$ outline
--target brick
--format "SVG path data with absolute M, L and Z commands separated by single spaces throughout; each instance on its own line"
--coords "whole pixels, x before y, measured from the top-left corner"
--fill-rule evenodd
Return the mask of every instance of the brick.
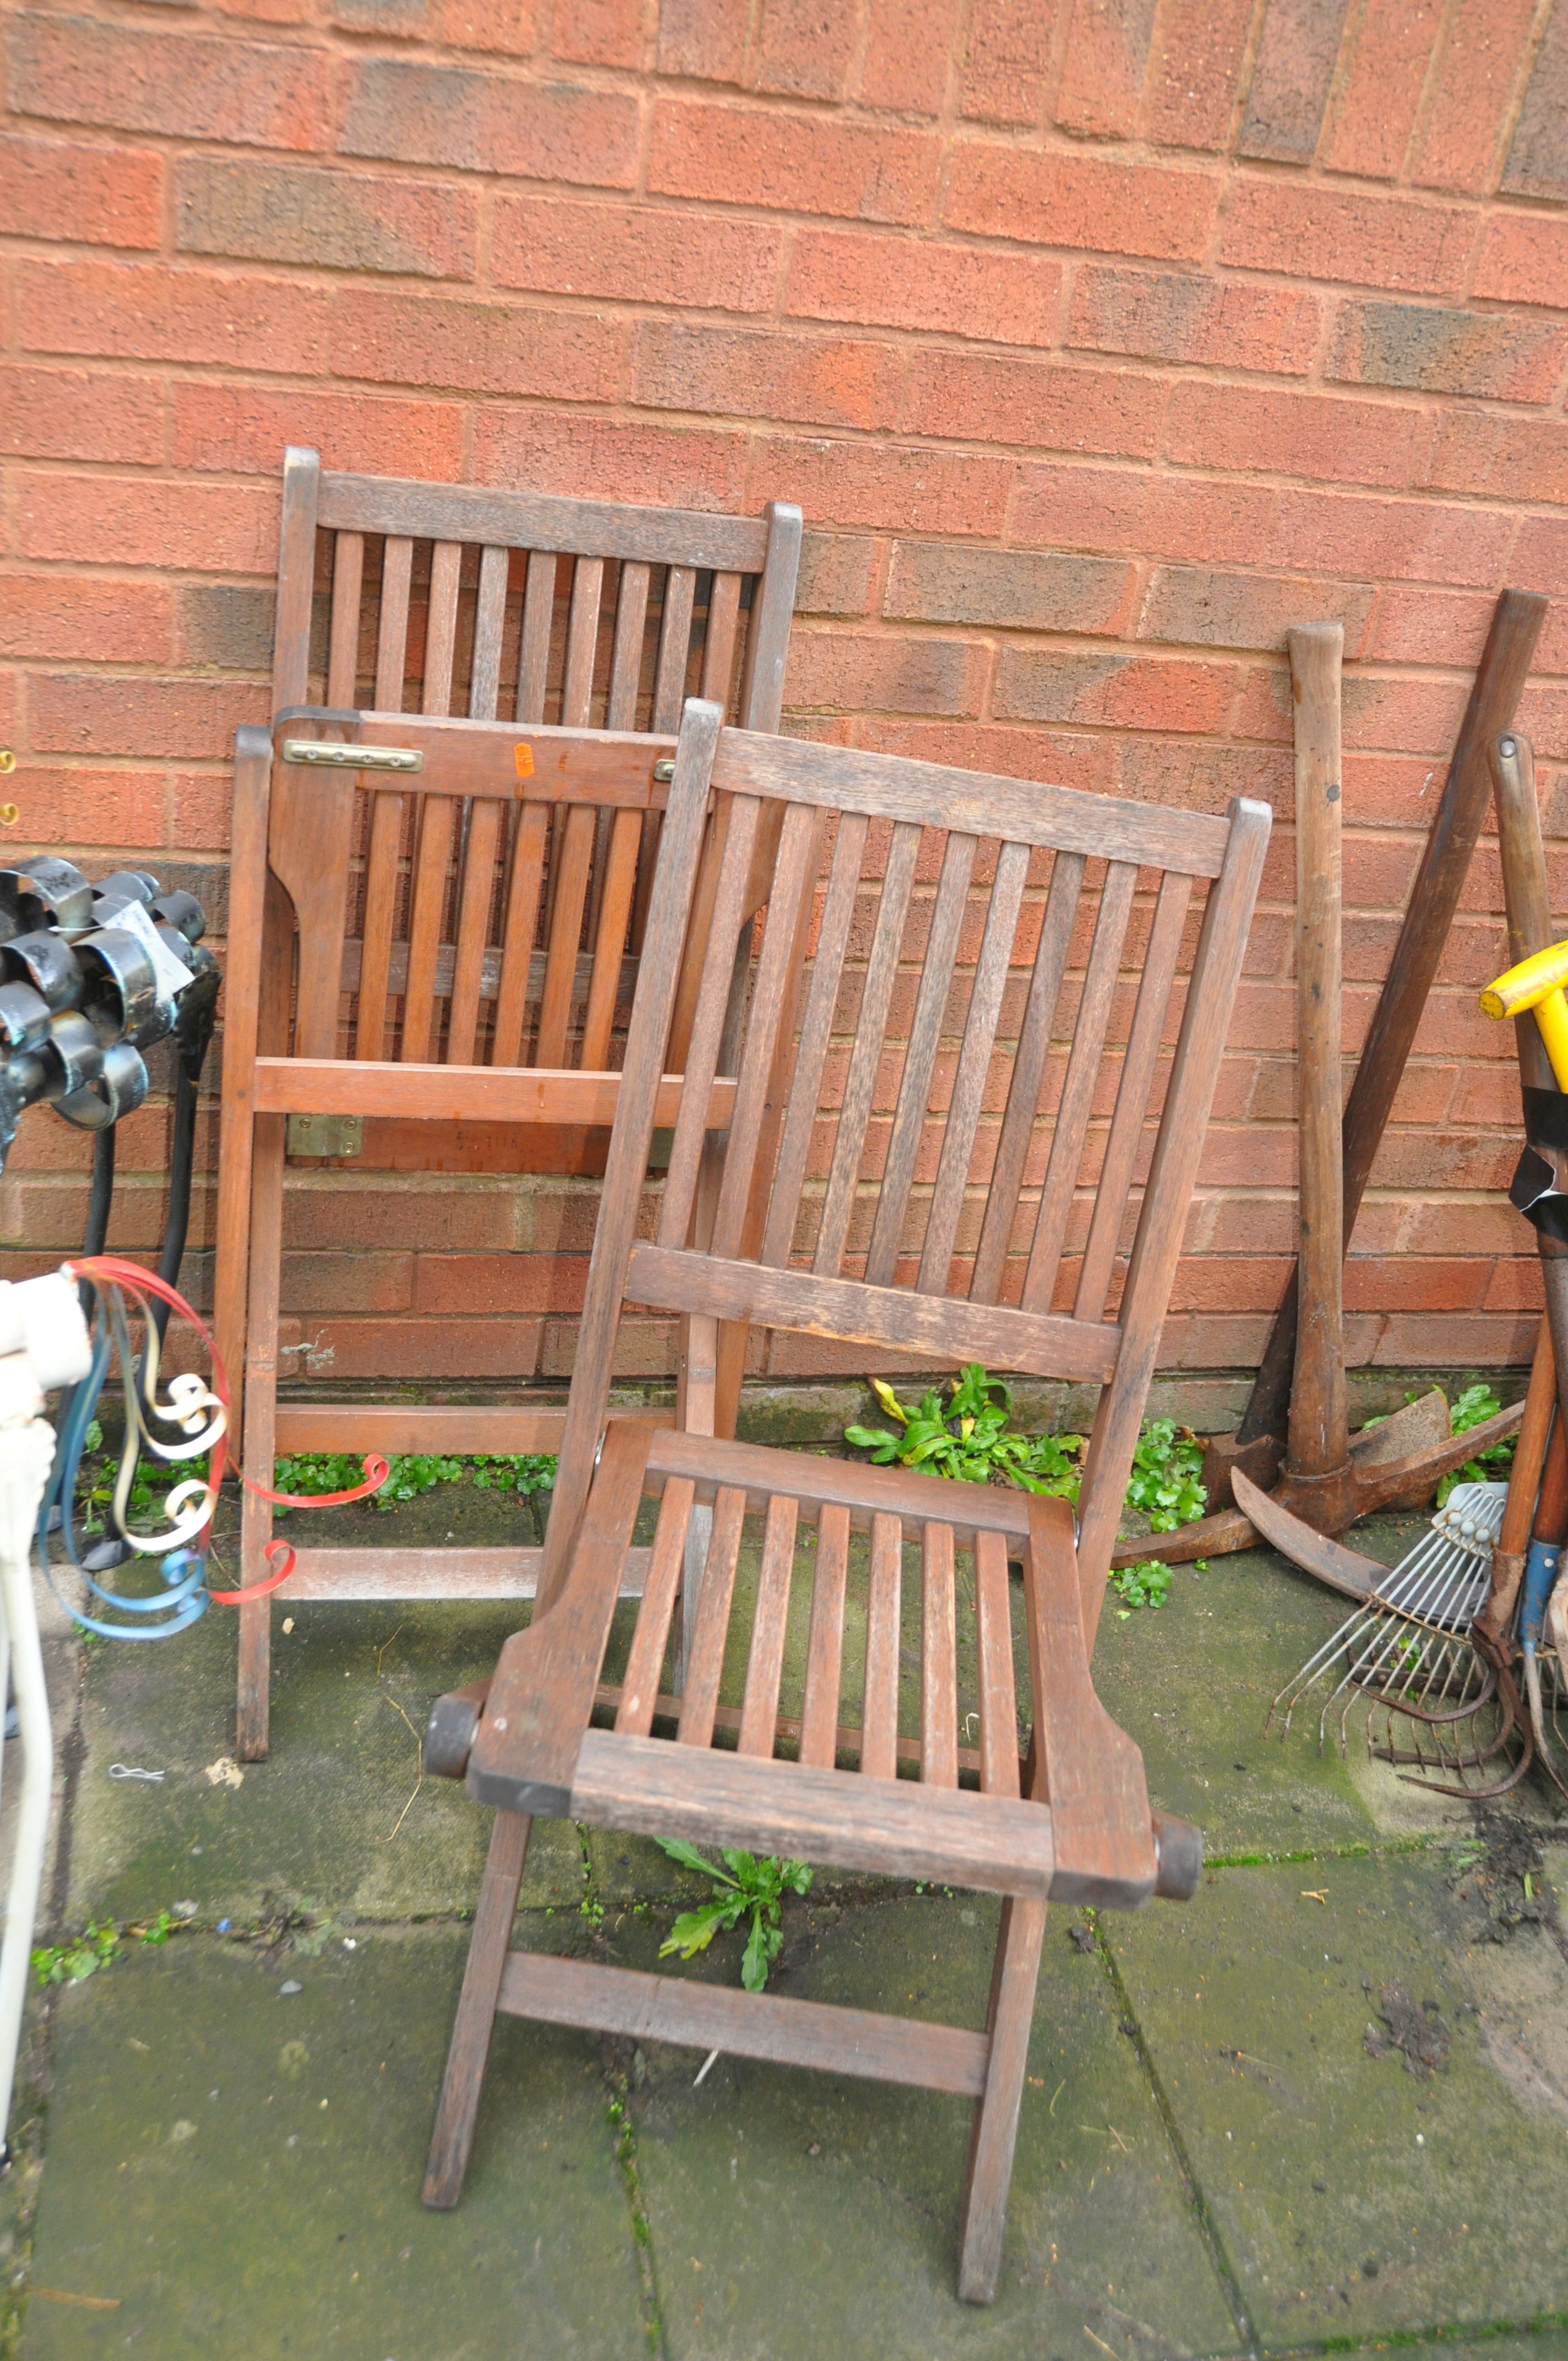
M 175 774 L 169 788 L 170 840 L 185 848 L 227 851 L 231 838 L 232 801 L 228 777 L 200 773 Z
M 1545 1305 L 1540 1258 L 1532 1254 L 1493 1264 L 1482 1308 L 1488 1312 L 1526 1311 L 1539 1314 Z
M 1551 401 L 1568 365 L 1568 329 L 1543 322 L 1420 304 L 1371 301 L 1345 304 L 1342 309 L 1329 364 L 1329 375 L 1341 380 L 1521 401 Z
M 746 16 L 728 0 L 662 0 L 658 10 L 657 71 L 663 75 L 739 83 L 744 61 Z
M 858 95 L 863 104 L 907 113 L 939 114 L 947 96 L 951 57 L 962 12 L 959 0 L 870 0 L 864 56 L 861 62 Z
M 1045 346 L 1052 342 L 1063 274 L 1059 263 L 1041 257 L 1008 255 L 929 240 L 802 230 L 794 241 L 784 307 L 792 315 L 914 329 L 1014 345 Z
M 1473 669 L 1478 661 L 1496 601 L 1483 593 L 1449 592 L 1432 588 L 1407 588 L 1392 586 L 1380 593 L 1374 624 L 1362 651 L 1368 661 L 1461 665 Z
M 9 235 L 135 248 L 156 248 L 161 241 L 163 158 L 158 154 L 19 136 L 0 136 L 0 214 Z
M 1036 244 L 1161 258 L 1201 259 L 1207 248 L 1222 184 L 1211 171 L 1123 163 L 1056 152 L 1034 153 L 988 141 L 970 140 L 955 146 L 943 217 L 951 227 Z
M 1346 679 L 1343 685 L 1344 732 L 1346 742 L 1356 747 L 1423 753 L 1446 758 L 1458 731 L 1469 683 L 1377 675 Z
M 1012 525 L 1013 536 L 1021 543 L 1126 553 L 1137 556 L 1188 556 L 1213 563 L 1249 563 L 1272 555 L 1268 537 L 1281 494 L 1273 489 L 1232 481 L 1157 476 L 1150 472 L 1051 462 L 1022 466 Z
M 90 766 L 65 767 L 31 758 L 12 784 L 21 804 L 24 825 L 51 850 L 67 844 L 154 848 L 165 841 L 165 788 L 162 772 Z
M 1487 218 L 1474 276 L 1473 291 L 1478 297 L 1568 310 L 1568 221 L 1562 214 L 1540 215 L 1509 209 L 1496 212 Z
M 1373 1366 L 1398 1367 L 1497 1368 L 1527 1365 L 1532 1355 L 1538 1321 L 1533 1311 L 1512 1314 L 1453 1313 L 1445 1315 L 1399 1314 L 1390 1317 L 1371 1357 Z
M 636 177 L 637 101 L 616 91 L 532 82 L 521 76 L 371 58 L 356 66 L 344 128 L 336 142 L 339 153 L 436 165 L 535 180 L 629 189 Z
M 1568 595 L 1568 520 L 1527 517 L 1521 520 L 1512 555 L 1512 575 L 1521 586 L 1560 597 Z M 1554 619 L 1548 617 L 1548 631 Z
M 1256 469 L 1330 482 L 1345 481 L 1394 488 L 1424 481 L 1432 438 L 1432 420 L 1420 410 L 1321 394 L 1188 382 L 1177 385 L 1172 393 L 1167 433 L 1167 456 L 1180 464 Z
M 404 1311 L 411 1305 L 414 1259 L 409 1253 L 368 1253 L 348 1254 L 289 1253 L 281 1257 L 280 1301 L 285 1312 L 305 1313 L 326 1312 L 367 1312 Z
M 784 247 L 783 231 L 770 224 L 610 203 L 586 203 L 521 194 L 496 197 L 491 216 L 491 269 L 499 285 L 532 291 L 752 313 L 772 309 Z
M 970 353 L 936 349 L 919 355 L 913 372 L 908 422 L 916 431 L 945 439 L 1150 458 L 1157 451 L 1167 392 L 1160 380 L 1129 368 L 1098 368 L 1054 360 L 988 357 Z
M 1346 281 L 1387 290 L 1439 294 L 1460 292 L 1475 233 L 1475 216 L 1457 208 L 1431 202 L 1250 177 L 1237 180 L 1230 190 L 1221 227 L 1219 258 L 1225 264 L 1309 279 Z
M 1501 188 L 1512 193 L 1561 200 L 1568 196 L 1568 18 L 1555 8 L 1547 18 L 1501 179 Z
M 320 150 L 331 144 L 339 68 L 324 49 L 271 45 L 206 34 L 150 27 L 141 22 L 25 12 L 13 16 L 7 38 L 9 104 L 16 111 L 47 118 L 275 149 Z
M 532 0 L 432 0 L 433 37 L 443 45 L 521 58 L 531 56 L 536 45 L 537 30 Z M 298 0 L 284 0 L 284 5 L 296 5 Z M 227 0 L 232 8 L 236 0 Z
M 606 485 L 614 485 L 617 499 L 697 509 L 737 509 L 741 505 L 747 445 L 740 434 L 710 429 L 657 427 L 540 409 L 481 408 L 474 414 L 473 472 L 477 481 L 512 487 L 522 481 L 540 491 L 602 499 Z M 763 493 L 760 500 L 794 495 Z
M 804 534 L 795 609 L 800 614 L 858 616 L 869 612 L 875 560 L 875 544 L 867 537 L 841 534 L 827 534 L 809 530 Z
M 181 658 L 188 665 L 269 673 L 273 660 L 276 598 L 272 589 L 225 584 L 186 586 L 180 593 Z
M 413 1303 L 420 1312 L 444 1315 L 581 1312 L 588 1257 L 557 1252 L 499 1255 L 420 1255 L 414 1268 Z
M 951 720 L 903 721 L 870 717 L 857 733 L 867 747 L 905 757 L 982 772 L 992 776 L 1044 779 L 1093 792 L 1113 789 L 1113 746 L 1104 738 L 1054 730 Z
M 1076 347 L 1235 368 L 1302 376 L 1310 370 L 1322 322 L 1319 300 L 1301 291 L 1211 281 L 1192 276 L 1090 266 L 1078 272 L 1065 342 Z
M 371 1186 L 336 1171 L 292 1175 L 284 1198 L 284 1245 L 287 1249 L 349 1248 L 379 1250 L 394 1236 L 400 1249 L 413 1253 L 509 1251 L 513 1244 L 514 1209 L 506 1193 L 486 1180 L 461 1182 L 445 1176 Z
M 1011 477 L 1010 463 L 907 445 L 769 437 L 758 444 L 749 480 L 749 500 L 754 507 L 770 499 L 795 500 L 817 522 L 960 534 L 996 535 L 1001 530 Z
M 631 397 L 641 407 L 793 420 L 817 424 L 886 430 L 897 422 L 906 371 L 905 356 L 883 343 L 834 335 L 799 336 L 654 319 L 642 322 L 636 336 Z
M 965 118 L 1013 125 L 1033 125 L 1043 111 L 1058 0 L 973 0 L 964 59 L 960 109 Z
M 612 1374 L 625 1378 L 674 1377 L 677 1364 L 677 1324 L 673 1319 L 628 1317 L 623 1313 L 615 1340 Z M 538 1371 L 542 1377 L 569 1377 L 574 1367 L 578 1331 L 576 1321 L 552 1320 L 545 1322 Z
M 327 293 L 283 280 L 232 276 L 195 268 L 172 269 L 154 264 L 62 260 L 23 262 L 16 272 L 20 332 L 29 350 L 206 363 L 302 374 L 315 374 L 327 367 Z
M 470 192 L 382 175 L 191 156 L 180 161 L 175 186 L 176 244 L 181 251 L 425 277 L 471 278 L 474 266 L 477 200 Z
M 791 647 L 788 679 L 791 707 L 856 712 L 864 710 L 931 715 L 970 716 L 978 714 L 988 660 L 984 647 L 973 642 L 905 635 L 882 637 L 820 630 L 795 632 Z
M 369 394 L 292 390 L 286 392 L 229 383 L 186 381 L 173 388 L 173 451 L 177 467 L 196 471 L 279 477 L 284 445 L 294 441 L 320 450 L 324 467 L 447 481 L 462 477 L 464 462 L 464 412 L 457 403 L 391 399 Z
M 25 479 L 17 505 L 18 545 L 27 556 L 67 560 L 89 553 L 101 563 L 255 573 L 276 569 L 279 503 L 271 490 L 98 476 L 34 475 Z
M 1532 0 L 1475 0 L 1453 14 L 1438 75 L 1428 93 L 1423 124 L 1408 166 L 1412 179 L 1421 184 L 1476 193 L 1495 187 L 1501 137 L 1511 109 L 1536 8 Z
M 1428 67 L 1442 19 L 1441 0 L 1369 0 L 1350 35 L 1348 64 L 1333 103 L 1327 131 L 1321 143 L 1321 162 L 1330 170 L 1385 180 L 1398 180 L 1416 119 Z
M 331 344 L 333 374 L 385 382 L 447 388 L 461 393 L 549 394 L 566 401 L 614 398 L 625 389 L 630 358 L 630 329 L 622 322 L 493 302 L 471 302 L 343 288 L 334 295 Z
M 955 622 L 1036 631 L 1113 631 L 1122 623 L 1132 579 L 1131 568 L 1116 561 L 1050 552 L 999 551 L 900 540 L 895 545 L 883 609 L 887 616 L 929 622 Z
M 1191 663 L 1155 661 L 1124 654 L 1005 646 L 1001 653 L 991 708 L 995 717 L 1131 729 L 1152 727 L 1166 730 L 1215 731 L 1221 730 L 1236 692 L 1237 677 L 1232 667 Z
M 0 656 L 100 663 L 168 664 L 173 654 L 171 595 L 165 586 L 146 582 L 117 582 L 63 575 L 34 577 L 0 574 Z
M 1449 1312 L 1479 1310 L 1486 1299 L 1493 1263 L 1481 1256 L 1442 1259 L 1404 1256 L 1397 1258 L 1352 1256 L 1346 1260 L 1344 1281 L 1344 1299 L 1346 1311 L 1391 1313 Z
M 1477 509 L 1439 502 L 1379 499 L 1328 489 L 1281 489 L 1272 521 L 1268 555 L 1295 570 L 1352 575 L 1363 579 L 1401 578 L 1492 586 L 1499 582 L 1514 529 L 1513 518 L 1495 509 Z
M 568 61 L 608 66 L 635 67 L 641 64 L 643 51 L 642 0 L 575 0 L 571 7 L 555 12 L 552 40 L 554 55 Z
M 1155 12 L 1154 0 L 1072 0 L 1063 68 L 1055 106 L 1055 120 L 1069 131 L 1089 137 L 1128 137 L 1138 128 Z
M 1274 161 L 1305 163 L 1313 158 L 1337 58 L 1347 0 L 1274 0 L 1266 14 L 1238 143 L 1238 154 Z
M 1347 657 L 1354 657 L 1372 606 L 1371 585 L 1352 585 L 1256 573 L 1227 573 L 1206 568 L 1162 565 L 1155 568 L 1138 628 L 1138 636 L 1152 640 L 1241 648 L 1275 649 L 1283 646 L 1286 631 L 1294 624 L 1330 618 L 1344 620 Z
M 269 701 L 264 688 L 170 678 L 59 673 L 29 675 L 27 691 L 29 741 L 38 752 L 67 754 L 226 760 L 232 757 L 234 731 L 243 723 L 266 721 Z
M 339 1319 L 327 1322 L 306 1344 L 310 1374 L 343 1379 L 406 1377 L 455 1378 L 474 1377 L 513 1378 L 532 1377 L 537 1367 L 543 1323 L 525 1320 L 448 1319 L 422 1321 L 394 1319 Z
M 1253 15 L 1250 0 L 1168 0 L 1160 11 L 1157 37 L 1157 52 L 1150 75 L 1144 116 L 1146 137 L 1161 145 L 1224 152 L 1229 149 L 1239 81 Z
M 1557 420 L 1523 419 L 1475 412 L 1451 412 L 1441 420 L 1426 479 L 1432 485 L 1479 498 L 1487 497 L 1568 505 L 1568 426 Z
M 927 220 L 936 193 L 939 151 L 934 135 L 914 129 L 884 128 L 770 107 L 669 99 L 654 105 L 647 183 L 652 192 L 731 203 L 895 223 Z
M 857 44 L 857 12 L 830 5 L 828 0 L 765 0 L 748 79 L 756 89 L 772 93 L 812 99 L 839 100 L 844 97 Z
M 46 458 L 150 464 L 162 455 L 165 395 L 160 382 L 106 372 L 29 367 L 11 361 L 0 365 L 0 455 Z

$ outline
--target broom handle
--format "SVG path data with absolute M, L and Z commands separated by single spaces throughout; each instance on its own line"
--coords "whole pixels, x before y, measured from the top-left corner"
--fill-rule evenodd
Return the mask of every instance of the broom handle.
M 1543 1469 L 1539 1499 L 1531 1530 L 1532 1539 L 1559 1545 L 1568 1534 L 1568 1434 L 1560 1417 L 1554 1423 Z

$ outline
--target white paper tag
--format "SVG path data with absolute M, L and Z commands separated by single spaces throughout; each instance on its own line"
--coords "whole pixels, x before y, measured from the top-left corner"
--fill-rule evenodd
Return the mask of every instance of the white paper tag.
M 171 998 L 193 981 L 192 972 L 166 945 L 146 904 L 129 899 L 110 922 L 112 926 L 132 934 L 146 949 L 152 962 L 160 996 Z

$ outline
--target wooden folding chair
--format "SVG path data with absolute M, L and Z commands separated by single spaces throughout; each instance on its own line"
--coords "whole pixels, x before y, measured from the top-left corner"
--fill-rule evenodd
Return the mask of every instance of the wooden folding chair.
M 531 1626 L 508 1641 L 489 1684 L 436 1701 L 424 1759 L 498 1810 L 423 2190 L 429 2205 L 458 2199 L 495 2011 L 926 2085 L 975 2099 L 958 2289 L 975 2302 L 993 2295 L 1047 1899 L 1125 1907 L 1194 1887 L 1201 1857 L 1197 1831 L 1150 1812 L 1139 1752 L 1098 1705 L 1087 1664 L 1272 821 L 1266 806 L 1238 800 L 1223 819 L 729 730 L 710 704 L 686 707 L 630 1032 L 540 1587 Z M 987 2023 L 978 2033 L 509 1949 L 532 1814 L 995 1891 L 1004 1897 Z M 715 1440 L 712 1429 L 750 1321 L 924 1358 L 1064 1378 L 1101 1388 L 1075 1521 L 1064 1500 Z M 706 958 L 655 1236 L 635 1240 L 710 785 L 734 798 L 716 907 L 726 917 L 748 905 L 753 846 L 777 834 L 765 915 L 751 929 L 738 1054 L 718 1055 L 736 1006 L 722 925 Z M 683 1387 L 675 1427 L 603 1421 L 622 1299 L 684 1316 Z M 601 1680 L 639 1503 L 661 1499 L 645 1580 L 619 1680 Z M 740 1696 L 722 1694 L 747 1521 L 761 1543 Z M 738 1075 L 715 1202 L 703 1221 L 704 1127 L 721 1062 Z M 901 1653 L 918 1643 L 916 1729 L 901 1730 Z M 805 1642 L 799 1700 L 781 1694 L 789 1631 Z M 1021 1665 L 1016 1671 L 1008 1558 L 1023 1559 Z M 1195 885 L 1207 891 L 1184 988 L 1178 977 Z M 689 1541 L 703 1505 L 712 1517 L 706 1550 Z
M 562 1417 L 511 1409 L 287 1404 L 274 1412 L 284 1156 L 352 1155 L 351 1170 L 600 1171 L 621 1035 L 633 984 L 667 768 L 684 697 L 696 686 L 762 731 L 778 725 L 801 531 L 799 510 L 779 504 L 750 520 L 323 473 L 314 452 L 290 450 L 284 471 L 274 733 L 241 730 L 236 760 L 214 1293 L 218 1342 L 236 1386 L 255 1397 L 243 1422 L 247 1464 L 267 1481 L 275 1451 L 554 1450 Z M 287 1598 L 531 1597 L 537 1552 L 302 1552 Z M 241 1610 L 238 1746 L 247 1761 L 267 1752 L 269 1614 L 265 1601 Z M 332 767 L 313 737 L 376 739 L 377 770 Z M 710 829 L 693 919 L 703 929 L 727 824 L 720 807 Z M 262 1576 L 269 1514 L 251 1500 L 242 1545 L 247 1582 Z M 696 969 L 685 978 L 673 1040 L 689 1031 Z M 313 666 L 311 619 L 320 586 L 325 664 Z M 313 690 L 350 723 L 335 730 L 305 709 Z M 600 757 L 582 741 L 598 725 Z M 399 770 L 400 749 L 425 767 Z

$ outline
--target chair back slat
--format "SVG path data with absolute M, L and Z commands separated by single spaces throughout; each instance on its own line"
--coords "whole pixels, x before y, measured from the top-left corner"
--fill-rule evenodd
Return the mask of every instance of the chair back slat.
M 817 1127 L 824 1071 L 840 990 L 844 960 L 860 895 L 861 869 L 869 823 L 864 814 L 846 812 L 839 819 L 784 1117 L 774 1180 L 761 1252 L 762 1263 L 780 1268 L 787 1262 L 793 1246 L 807 1163 Z
M 1151 1090 L 1163 1036 L 1190 895 L 1191 880 L 1168 872 L 1161 884 L 1117 1091 L 1116 1103 L 1102 1165 L 1091 1223 L 1080 1268 L 1073 1316 L 1098 1320 L 1103 1312 L 1139 1146 L 1149 1112 Z
M 948 836 L 904 1061 L 903 1071 L 865 1265 L 868 1283 L 886 1286 L 894 1279 L 918 1153 L 925 1140 L 932 1077 L 951 993 L 959 933 L 967 910 L 977 845 L 974 837 L 956 832 Z
M 760 813 L 756 798 L 745 796 L 734 799 L 718 879 L 714 924 L 707 934 L 701 971 L 697 1016 L 681 1069 L 691 1085 L 685 1094 L 673 1139 L 659 1232 L 661 1244 L 685 1246 L 690 1230 L 705 1135 L 705 1115 L 710 1084 L 717 1072 L 735 965 L 734 946 L 740 934 Z
M 344 533 L 337 536 L 332 571 L 326 700 L 330 706 L 351 707 L 356 703 L 359 642 L 365 546 L 363 534 Z
M 740 576 L 732 572 L 716 572 L 712 578 L 702 656 L 700 696 L 727 710 L 730 708 L 736 650 L 741 584 Z
M 590 1293 L 609 1328 L 591 1351 L 605 1387 L 621 1300 L 683 1315 L 690 1351 L 681 1423 L 727 1411 L 746 1324 L 859 1345 L 873 1368 L 887 1350 L 942 1371 L 965 1361 L 1101 1389 L 1081 1499 L 1087 1586 L 1102 1582 L 1181 1236 L 1269 827 L 1266 807 L 1239 801 L 1218 821 L 1047 787 L 1029 788 L 854 750 L 721 730 L 711 762 L 714 814 L 680 884 L 689 927 L 718 842 L 717 912 L 697 972 L 683 1097 L 652 1241 L 638 1244 L 626 1209 L 597 1234 Z M 933 1779 L 948 1780 L 953 1746 L 949 1543 L 928 1535 L 925 1748 Z M 980 1692 L 1006 1655 L 1004 1582 L 983 1603 L 973 1632 Z M 704 1128 L 711 1083 L 720 1072 L 738 1078 L 716 1186 Z M 565 1449 L 551 1528 L 568 1550 L 582 1477 Z M 666 1004 L 641 1010 L 649 1060 L 668 1055 L 680 998 L 674 978 Z M 1179 982 L 1188 911 L 1201 878 L 1205 914 L 1185 993 Z M 810 1727 L 819 1746 L 829 1726 L 823 1638 Z M 588 1433 L 605 1411 L 574 1386 L 568 1433 Z M 682 733 L 712 729 L 714 708 L 692 703 Z M 999 1785 L 1009 1778 L 999 1741 L 981 1744 Z M 647 1139 L 627 1142 L 627 1169 L 643 1170 Z M 804 956 L 820 889 L 815 948 Z
M 469 706 L 470 718 L 494 719 L 498 715 L 510 559 L 508 550 L 488 544 L 482 550 L 475 621 Z
M 1014 1054 L 1013 1070 L 988 1191 L 970 1292 L 971 1301 L 997 1302 L 1017 1220 L 1025 1165 L 1036 1128 L 1054 1016 L 1065 971 L 1085 866 L 1083 854 L 1069 851 L 1056 855 L 1031 972 L 1025 1015 Z
M 665 1482 L 641 1602 L 626 1666 L 614 1727 L 621 1733 L 643 1737 L 650 1735 L 671 1626 L 678 1596 L 696 1489 L 691 1478 L 675 1477 Z
M 1131 863 L 1113 862 L 1108 868 L 1101 894 L 1092 942 L 1051 1137 L 1050 1153 L 1022 1291 L 1022 1308 L 1037 1312 L 1050 1309 L 1083 1159 L 1084 1148 L 1120 969 L 1123 946 L 1132 908 L 1137 872 Z
M 976 1689 L 981 1791 L 1017 1797 L 1020 1791 L 1016 1690 L 1006 1544 L 1003 1537 L 992 1532 L 976 1534 L 973 1555 Z
M 886 1038 L 888 1015 L 899 971 L 905 926 L 923 832 L 917 824 L 901 821 L 894 827 L 879 898 L 875 931 L 866 971 L 837 1128 L 834 1154 L 821 1212 L 812 1267 L 818 1273 L 836 1273 L 842 1262 L 858 1191 L 861 1159 Z
M 558 560 L 554 555 L 534 552 L 526 560 L 526 586 L 521 629 L 515 717 L 520 723 L 537 723 L 544 720 L 554 617 Z
M 939 1152 L 916 1286 L 922 1292 L 947 1293 L 966 1188 L 970 1180 L 976 1137 L 986 1097 L 1030 856 L 1029 848 L 1008 842 L 1000 848 Z

